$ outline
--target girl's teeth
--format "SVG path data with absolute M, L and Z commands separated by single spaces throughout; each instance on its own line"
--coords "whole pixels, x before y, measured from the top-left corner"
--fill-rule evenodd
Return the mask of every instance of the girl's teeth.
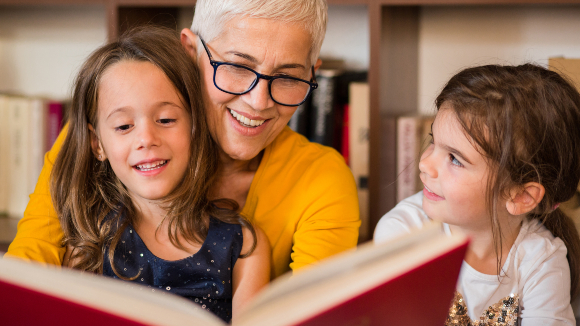
M 243 125 L 246 127 L 256 127 L 261 125 L 266 121 L 264 120 L 252 120 L 245 117 L 232 110 L 230 110 L 231 115 Z
M 142 171 L 147 171 L 152 170 L 159 167 L 160 166 L 164 165 L 167 161 L 165 160 L 163 161 L 156 162 L 152 163 L 149 163 L 138 165 L 137 166 L 138 169 Z

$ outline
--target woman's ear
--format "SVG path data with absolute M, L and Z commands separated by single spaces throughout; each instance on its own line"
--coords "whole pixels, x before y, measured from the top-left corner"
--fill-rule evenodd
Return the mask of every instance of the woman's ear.
M 100 161 L 105 161 L 106 159 L 107 158 L 96 132 L 91 124 L 88 124 L 88 127 L 90 135 L 90 140 L 92 151 L 96 158 Z
M 506 203 L 506 207 L 508 211 L 511 215 L 520 215 L 525 214 L 536 208 L 545 195 L 545 191 L 544 187 L 540 184 L 536 182 L 528 182 L 523 187 L 519 187 L 513 188 L 510 192 L 509 197 Z
M 322 61 L 321 59 L 317 59 L 316 63 L 314 65 L 314 70 L 317 71 L 318 71 L 318 70 L 321 66 L 322 65 Z
M 192 32 L 189 28 L 184 28 L 181 32 L 180 37 L 181 43 L 183 47 L 190 56 L 192 58 L 195 60 L 197 59 L 197 46 L 198 36 Z

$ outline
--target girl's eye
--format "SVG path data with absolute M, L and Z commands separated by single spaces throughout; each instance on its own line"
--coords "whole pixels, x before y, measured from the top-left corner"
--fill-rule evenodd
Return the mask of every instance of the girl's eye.
M 434 142 L 433 133 L 431 132 L 427 135 L 429 135 L 428 140 L 429 140 L 429 144 L 434 144 Z
M 131 125 L 127 124 L 126 125 L 122 125 L 115 128 L 115 130 L 120 131 L 125 131 L 131 128 Z
M 177 120 L 176 119 L 172 119 L 166 118 L 168 119 L 159 119 L 159 122 L 162 124 L 168 124 L 173 123 Z
M 463 167 L 463 164 L 458 160 L 457 160 L 453 154 L 449 154 L 450 159 L 451 163 L 457 166 L 462 167 Z

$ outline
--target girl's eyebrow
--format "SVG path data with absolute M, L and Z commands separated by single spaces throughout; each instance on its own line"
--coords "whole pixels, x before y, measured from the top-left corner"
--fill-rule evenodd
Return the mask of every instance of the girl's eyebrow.
M 162 101 L 155 104 L 158 108 L 159 108 L 167 106 L 173 107 L 179 109 L 183 108 L 181 106 L 173 102 L 167 101 Z M 130 106 L 123 106 L 125 107 L 120 107 L 113 110 L 105 119 L 106 120 L 108 119 L 115 114 L 125 112 L 130 110 Z
M 455 155 L 459 157 L 463 160 L 472 165 L 474 164 L 464 156 L 461 152 L 454 148 L 450 146 L 446 145 L 441 145 L 444 149 Z
M 120 107 L 116 109 L 114 109 L 111 113 L 110 111 L 109 115 L 104 119 L 107 120 L 112 116 L 117 113 L 124 112 L 130 109 L 127 107 Z

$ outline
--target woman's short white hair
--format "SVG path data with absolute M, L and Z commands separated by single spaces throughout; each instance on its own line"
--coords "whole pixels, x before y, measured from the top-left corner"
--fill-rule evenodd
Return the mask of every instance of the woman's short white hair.
M 327 18 L 327 5 L 326 0 L 197 0 L 194 16 L 191 28 L 192 32 L 202 37 L 206 42 L 210 42 L 220 35 L 225 24 L 234 18 L 241 16 L 279 20 L 286 22 L 303 24 L 304 28 L 310 33 L 312 39 L 311 52 L 311 62 L 314 64 L 319 54 L 326 30 Z

